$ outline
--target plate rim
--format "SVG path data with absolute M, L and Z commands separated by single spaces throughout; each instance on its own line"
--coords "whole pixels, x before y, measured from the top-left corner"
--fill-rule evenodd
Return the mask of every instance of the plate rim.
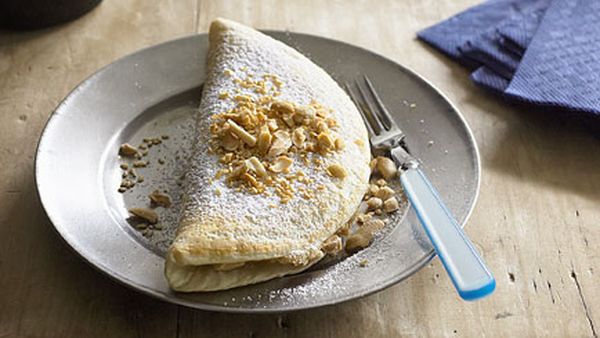
M 52 213 L 46 206 L 45 200 L 51 197 L 48 193 L 44 194 L 40 185 L 39 177 L 41 169 L 39 158 L 45 144 L 46 135 L 56 120 L 58 113 L 82 87 L 105 71 L 115 63 L 147 51 L 161 47 L 166 44 L 176 43 L 185 40 L 191 40 L 204 36 L 208 36 L 208 33 L 194 33 L 148 46 L 137 50 L 120 57 L 103 66 L 81 81 L 65 96 L 51 113 L 44 125 L 36 146 L 34 162 L 34 183 L 39 201 L 53 228 L 63 242 L 85 262 L 96 270 L 129 289 L 139 292 L 165 302 L 201 310 L 229 313 L 249 313 L 257 314 L 282 313 L 312 309 L 344 303 L 370 295 L 388 288 L 412 276 L 437 256 L 434 249 L 430 251 L 397 278 L 393 278 L 379 284 L 365 292 L 352 294 L 345 297 L 336 298 L 330 301 L 310 304 L 299 307 L 284 307 L 275 309 L 265 308 L 253 308 L 231 307 L 202 303 L 197 303 L 187 299 L 170 297 L 139 284 L 109 269 L 100 262 L 93 261 L 84 255 L 75 243 L 69 240 L 70 236 L 62 232 L 56 223 Z M 460 225 L 463 229 L 471 217 L 479 198 L 482 174 L 480 153 L 472 129 L 461 112 L 445 93 L 427 79 L 407 66 L 369 49 L 347 42 L 317 35 L 283 30 L 259 30 L 269 35 L 276 34 L 283 34 L 290 37 L 299 36 L 323 40 L 347 46 L 368 53 L 400 68 L 409 75 L 426 85 L 444 100 L 455 113 L 466 133 L 466 137 L 472 147 L 475 172 L 476 170 L 474 193 L 470 201 L 470 205 Z M 413 208 L 409 205 L 409 210 Z

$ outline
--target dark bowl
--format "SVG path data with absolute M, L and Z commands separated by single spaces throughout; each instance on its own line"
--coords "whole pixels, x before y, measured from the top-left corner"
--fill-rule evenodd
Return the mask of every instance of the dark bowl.
M 103 0 L 0 0 L 0 27 L 10 29 L 35 29 L 42 28 L 69 21 L 77 18 L 88 12 L 98 5 Z

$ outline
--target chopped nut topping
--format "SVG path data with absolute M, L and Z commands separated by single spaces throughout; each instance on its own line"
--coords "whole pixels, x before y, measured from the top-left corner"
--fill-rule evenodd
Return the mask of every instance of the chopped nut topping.
M 395 191 L 389 187 L 387 186 L 385 186 L 380 188 L 374 193 L 373 194 L 374 196 L 379 198 L 383 200 L 384 201 L 395 195 Z
M 147 161 L 136 161 L 134 162 L 133 163 L 133 167 L 140 168 L 146 167 L 148 163 Z
M 342 179 L 346 177 L 347 175 L 347 173 L 345 169 L 340 165 L 336 163 L 337 164 L 333 164 L 327 167 L 327 170 L 328 174 L 334 177 Z
M 274 133 L 275 138 L 268 152 L 268 157 L 274 157 L 282 154 L 287 152 L 288 148 L 293 144 L 291 140 L 288 132 L 279 130 Z
M 251 147 L 255 145 L 256 143 L 256 138 L 232 120 L 228 120 L 227 122 L 230 126 L 233 133 L 238 136 L 241 140 Z
M 331 137 L 328 132 L 324 131 L 317 136 L 317 143 L 320 149 L 326 152 L 333 149 L 335 146 L 334 140 Z
M 238 139 L 232 134 L 228 132 L 222 135 L 221 141 L 221 145 L 225 150 L 229 151 L 233 151 L 237 149 L 240 143 Z
M 334 255 L 341 251 L 343 247 L 341 238 L 337 235 L 333 235 L 323 242 L 322 247 L 321 245 L 321 250 L 327 254 L 332 255 Z
M 383 203 L 383 202 L 380 198 L 374 197 L 370 197 L 366 202 L 369 210 L 374 210 L 382 207 Z
M 359 262 L 359 266 L 361 267 L 365 267 L 368 266 L 369 261 L 367 259 L 363 259 Z
M 368 190 L 368 194 L 372 195 L 373 196 L 379 197 L 377 195 L 380 189 L 380 187 L 374 184 L 370 184 Z
M 127 143 L 125 143 L 121 145 L 119 149 L 119 154 L 122 156 L 133 156 L 138 152 L 136 148 L 133 146 Z
M 373 217 L 369 214 L 359 214 L 358 216 L 357 214 L 356 221 L 360 224 L 362 224 L 370 220 Z
M 394 162 L 390 159 L 386 157 L 384 157 L 380 156 L 376 158 L 377 162 L 377 163 L 376 167 L 380 174 L 386 179 L 390 179 L 395 177 L 397 173 L 397 168 Z
M 273 110 L 279 114 L 284 115 L 293 115 L 295 111 L 294 106 L 292 103 L 284 101 L 276 101 L 272 103 L 271 108 Z
M 134 227 L 139 230 L 143 230 L 147 228 L 148 226 L 148 224 L 146 223 L 137 223 L 139 224 L 135 224 Z
M 306 139 L 306 136 L 303 127 L 299 127 L 294 130 L 292 134 L 292 142 L 296 147 L 301 148 L 302 148 L 304 143 Z
M 370 220 L 357 229 L 355 232 L 348 236 L 346 243 L 346 250 L 352 252 L 369 246 L 373 239 L 374 233 L 379 230 L 383 228 L 385 224 L 382 220 L 374 219 Z
M 262 177 L 267 176 L 267 172 L 262 163 L 254 156 L 245 161 L 248 168 L 257 174 L 257 176 Z
M 293 163 L 293 159 L 290 158 L 286 156 L 280 156 L 274 160 L 272 165 L 269 168 L 269 170 L 276 173 L 285 172 Z
M 386 213 L 390 213 L 395 211 L 399 209 L 399 204 L 396 198 L 395 197 L 391 197 L 385 201 L 383 205 L 383 209 Z
M 262 127 L 261 127 L 260 131 L 258 135 L 257 145 L 258 149 L 261 154 L 265 154 L 271 146 L 272 138 L 269 127 L 266 125 Z
M 157 205 L 165 207 L 170 207 L 172 203 L 171 198 L 168 194 L 160 192 L 159 190 L 155 190 L 148 196 L 150 200 L 152 205 Z
M 128 210 L 132 215 L 133 215 L 147 221 L 151 224 L 156 224 L 158 221 L 158 215 L 154 210 L 146 208 L 132 208 Z
M 231 78 L 238 87 L 226 95 L 222 92 L 219 98 L 235 102 L 235 106 L 231 109 L 212 115 L 213 122 L 209 129 L 211 134 L 209 152 L 218 156 L 220 162 L 225 168 L 218 170 L 215 176 L 216 180 L 225 177 L 225 183 L 233 189 L 258 194 L 271 194 L 270 190 L 280 197 L 282 203 L 286 203 L 296 195 L 309 199 L 313 197 L 315 187 L 306 187 L 301 190 L 290 184 L 296 181 L 308 186 L 313 182 L 298 173 L 289 176 L 294 162 L 295 156 L 301 158 L 306 166 L 312 162 L 319 167 L 322 161 L 316 157 L 307 158 L 307 154 L 314 153 L 325 156 L 344 149 L 344 142 L 335 132 L 338 123 L 330 116 L 331 110 L 314 101 L 307 105 L 276 99 L 283 84 L 275 75 L 267 74 L 260 77 L 247 74 L 246 78 Z M 330 176 L 342 178 L 346 176 L 345 170 L 334 167 L 326 171 Z M 242 94 L 241 87 L 251 91 L 245 90 Z

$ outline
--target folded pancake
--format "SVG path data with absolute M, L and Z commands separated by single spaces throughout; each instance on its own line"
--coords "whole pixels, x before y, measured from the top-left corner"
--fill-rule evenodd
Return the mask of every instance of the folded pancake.
M 221 290 L 259 282 L 304 270 L 324 257 L 322 244 L 344 226 L 355 212 L 368 185 L 370 152 L 367 131 L 356 108 L 346 94 L 326 72 L 294 49 L 255 30 L 231 21 L 219 19 L 212 23 L 209 34 L 208 76 L 204 86 L 198 115 L 194 148 L 186 178 L 187 185 L 178 232 L 166 258 L 165 274 L 171 288 L 183 292 Z

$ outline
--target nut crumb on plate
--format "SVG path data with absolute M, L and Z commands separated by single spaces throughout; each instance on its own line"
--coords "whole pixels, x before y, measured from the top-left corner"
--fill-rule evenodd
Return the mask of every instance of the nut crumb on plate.
M 155 224 L 158 222 L 159 218 L 158 214 L 153 210 L 148 208 L 132 208 L 128 210 L 131 214 L 137 217 L 147 221 L 151 224 Z
M 393 161 L 389 158 L 381 156 L 379 156 L 375 159 L 377 160 L 376 168 L 379 173 L 387 180 L 395 177 L 397 173 L 397 167 Z
M 376 197 L 371 197 L 366 201 L 368 208 L 368 210 L 375 210 L 382 207 L 383 203 L 383 202 L 380 198 Z
M 366 222 L 353 233 L 347 237 L 346 246 L 346 250 L 350 252 L 356 251 L 360 249 L 364 248 L 370 245 L 373 239 L 374 233 L 379 230 L 383 228 L 385 224 L 382 220 L 377 219 L 373 219 Z
M 155 190 L 150 194 L 148 196 L 152 205 L 154 205 L 166 207 L 170 207 L 172 203 L 171 198 L 168 194 L 158 191 L 160 190 Z
M 399 208 L 399 204 L 396 198 L 395 197 L 391 197 L 383 202 L 383 210 L 387 213 L 391 213 L 398 210 Z
M 127 143 L 123 143 L 119 148 L 119 155 L 124 156 L 134 156 L 138 152 L 136 148 L 133 146 Z
M 133 162 L 133 166 L 136 168 L 143 168 L 147 166 L 148 165 L 148 161 L 140 161 L 142 160 Z

